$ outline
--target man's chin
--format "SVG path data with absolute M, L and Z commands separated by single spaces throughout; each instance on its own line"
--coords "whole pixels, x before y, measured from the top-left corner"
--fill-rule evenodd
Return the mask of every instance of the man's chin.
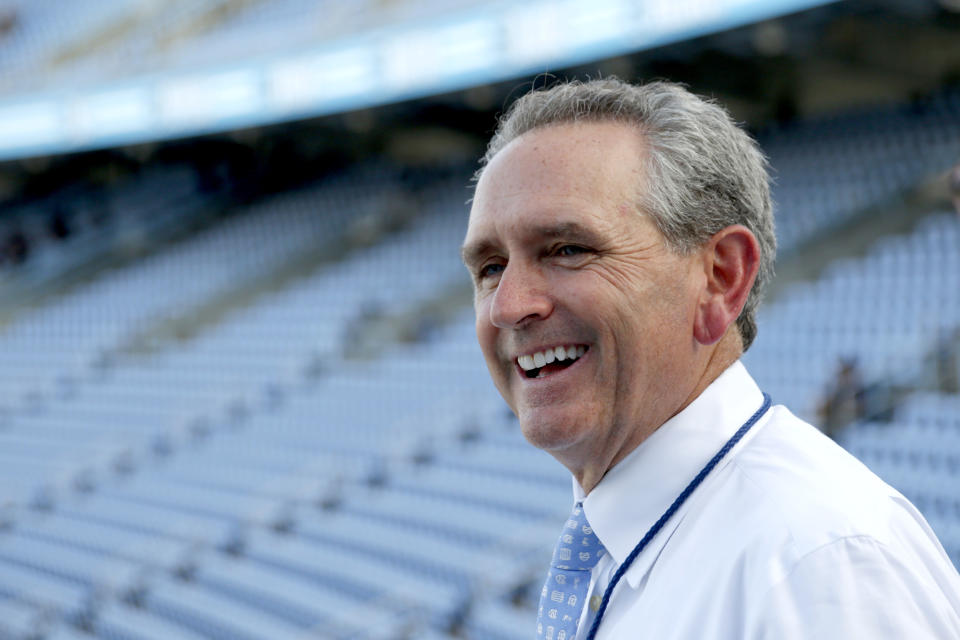
M 535 410 L 521 410 L 519 414 L 519 421 L 522 433 L 530 444 L 551 453 L 564 451 L 582 439 L 589 427 L 585 421 L 558 410 L 547 410 L 539 408 Z

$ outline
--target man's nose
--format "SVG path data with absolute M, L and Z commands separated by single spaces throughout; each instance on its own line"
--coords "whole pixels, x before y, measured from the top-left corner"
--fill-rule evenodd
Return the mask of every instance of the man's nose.
M 553 309 L 552 298 L 545 279 L 537 268 L 512 262 L 505 267 L 493 296 L 490 312 L 490 321 L 499 328 L 517 328 L 537 319 L 547 318 Z

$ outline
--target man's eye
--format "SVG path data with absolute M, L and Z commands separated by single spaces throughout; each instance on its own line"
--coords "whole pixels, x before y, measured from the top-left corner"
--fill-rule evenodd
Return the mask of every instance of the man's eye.
M 503 271 L 504 265 L 495 263 L 482 266 L 477 273 L 479 279 L 483 279 L 489 277 L 497 275 Z
M 573 257 L 588 252 L 587 248 L 575 245 L 562 245 L 555 250 L 556 255 L 563 257 Z

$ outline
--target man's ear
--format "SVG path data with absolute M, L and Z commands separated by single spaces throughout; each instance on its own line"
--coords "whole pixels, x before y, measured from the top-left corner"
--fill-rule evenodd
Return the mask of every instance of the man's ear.
M 733 225 L 725 228 L 714 234 L 702 249 L 702 256 L 706 279 L 698 308 L 693 337 L 701 344 L 708 345 L 716 343 L 736 320 L 745 304 L 759 269 L 760 255 L 759 243 L 753 233 L 743 225 Z

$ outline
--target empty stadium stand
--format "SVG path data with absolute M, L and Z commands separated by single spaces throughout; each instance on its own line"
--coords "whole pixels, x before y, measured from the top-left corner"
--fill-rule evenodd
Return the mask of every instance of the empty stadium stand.
M 960 326 L 960 288 L 956 279 L 960 269 L 960 227 L 954 214 L 945 212 L 925 219 L 913 234 L 880 240 L 866 257 L 835 262 L 819 281 L 796 286 L 761 311 L 757 321 L 763 329 L 745 360 L 756 378 L 775 396 L 782 399 L 805 419 L 817 422 L 816 405 L 841 358 L 854 359 L 868 379 L 907 384 L 922 376 L 927 354 L 935 348 L 941 331 Z
M 960 90 L 941 90 L 923 102 L 839 113 L 761 132 L 759 139 L 770 160 L 773 171 L 773 196 L 777 205 L 777 234 L 781 254 L 789 254 L 808 241 L 823 237 L 866 210 L 899 198 L 905 190 L 938 172 L 945 170 L 960 158 Z

